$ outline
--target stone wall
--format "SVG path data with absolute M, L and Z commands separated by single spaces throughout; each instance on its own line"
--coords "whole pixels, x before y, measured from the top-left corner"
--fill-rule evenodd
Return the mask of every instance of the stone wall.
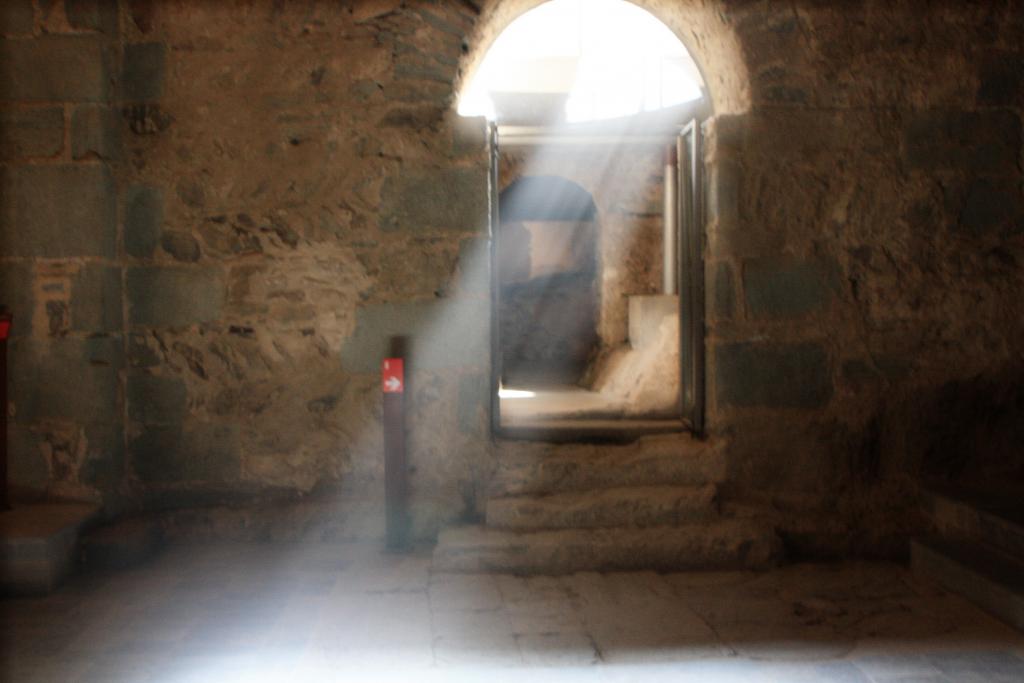
M 456 85 L 503 25 L 533 2 L 400 1 L 219 3 L 12 0 L 4 4 L 0 70 L 3 172 L 0 234 L 3 299 L 14 308 L 12 477 L 30 490 L 104 500 L 109 509 L 249 501 L 341 490 L 328 514 L 368 511 L 368 534 L 379 533 L 380 435 L 376 370 L 389 334 L 416 334 L 412 395 L 415 523 L 420 536 L 473 512 L 491 460 L 487 431 L 488 307 L 486 146 L 481 122 L 459 122 L 452 113 Z M 681 35 L 704 70 L 716 116 L 707 126 L 708 430 L 727 441 L 733 493 L 770 502 L 790 514 L 786 532 L 794 548 L 817 552 L 882 551 L 914 520 L 909 509 L 921 459 L 934 444 L 934 426 L 964 418 L 941 398 L 958 387 L 1005 383 L 1021 368 L 1024 201 L 1021 195 L 1024 11 L 1019 1 L 969 3 L 865 0 L 851 3 L 641 2 Z
M 10 350 L 10 478 L 17 495 L 46 495 L 106 501 L 114 509 L 122 506 L 125 461 L 122 374 L 124 355 L 123 278 L 124 272 L 117 195 L 117 165 L 122 156 L 117 102 L 131 84 L 122 77 L 117 10 L 110 4 L 76 2 L 54 3 L 46 13 L 29 0 L 11 0 L 0 11 L 0 163 L 0 297 L 14 315 Z
M 1011 384 L 1021 368 L 1024 219 L 1021 166 L 1022 45 L 1024 10 L 1019 3 L 867 3 L 797 4 L 792 12 L 775 12 L 767 5 L 740 5 L 730 14 L 750 69 L 752 106 L 746 114 L 719 117 L 708 126 L 709 207 L 707 244 L 709 419 L 712 431 L 732 435 L 731 468 L 734 485 L 792 512 L 791 540 L 799 547 L 837 552 L 859 547 L 884 548 L 912 518 L 913 492 L 921 474 L 920 463 L 935 442 L 934 426 L 945 425 L 943 432 L 977 433 L 982 414 L 952 409 L 963 403 L 933 400 L 978 376 L 998 375 Z M 965 461 L 1003 437 L 963 445 L 958 458 Z M 1001 407 L 1020 415 L 1019 405 Z

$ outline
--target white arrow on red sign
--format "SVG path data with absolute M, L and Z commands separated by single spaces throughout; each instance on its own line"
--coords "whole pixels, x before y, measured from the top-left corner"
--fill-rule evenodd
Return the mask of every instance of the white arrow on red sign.
M 400 392 L 402 387 L 402 382 L 396 377 L 392 376 L 385 379 L 384 384 L 386 391 L 393 392 Z

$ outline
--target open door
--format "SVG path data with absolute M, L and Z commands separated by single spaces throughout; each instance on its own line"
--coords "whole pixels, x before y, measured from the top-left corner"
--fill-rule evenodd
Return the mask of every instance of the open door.
M 677 140 L 679 221 L 679 279 L 680 329 L 681 413 L 696 434 L 703 434 L 705 429 L 705 333 L 704 316 L 705 288 L 703 255 L 704 249 L 703 154 L 700 123 L 695 118 L 684 127 Z
M 490 394 L 491 434 L 499 434 L 501 426 L 499 389 L 503 370 L 499 328 L 500 302 L 500 289 L 498 267 L 500 260 L 500 247 L 498 233 L 500 223 L 499 206 L 499 168 L 498 125 L 491 120 L 488 124 L 488 151 L 489 155 L 488 198 L 489 205 L 488 236 L 490 248 L 490 258 L 491 288 L 490 296 L 491 312 L 490 328 L 491 350 L 491 379 Z

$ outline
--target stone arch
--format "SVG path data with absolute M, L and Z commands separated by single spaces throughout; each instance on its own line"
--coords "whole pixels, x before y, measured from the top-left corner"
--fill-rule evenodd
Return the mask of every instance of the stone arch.
M 726 14 L 719 0 L 707 0 L 691 3 L 681 3 L 676 0 L 626 0 L 649 12 L 674 32 L 687 49 L 700 70 L 705 82 L 712 114 L 738 114 L 749 110 L 751 102 L 751 91 L 748 72 L 739 40 L 734 29 L 725 18 Z M 461 63 L 455 89 L 456 97 L 469 82 L 496 38 L 517 18 L 526 12 L 544 3 L 547 0 L 482 0 L 480 15 L 467 41 L 467 49 Z
M 589 221 L 596 219 L 597 209 L 590 193 L 573 181 L 557 176 L 521 176 L 500 192 L 499 198 L 500 214 L 503 220 Z

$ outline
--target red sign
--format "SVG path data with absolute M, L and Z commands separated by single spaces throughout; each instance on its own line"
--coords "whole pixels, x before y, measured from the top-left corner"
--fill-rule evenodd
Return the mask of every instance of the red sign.
M 404 368 L 403 359 L 399 358 L 388 358 L 383 360 L 382 365 L 382 391 L 385 393 L 404 393 Z
M 0 318 L 0 340 L 5 340 L 8 336 L 11 324 L 11 319 L 4 319 Z

